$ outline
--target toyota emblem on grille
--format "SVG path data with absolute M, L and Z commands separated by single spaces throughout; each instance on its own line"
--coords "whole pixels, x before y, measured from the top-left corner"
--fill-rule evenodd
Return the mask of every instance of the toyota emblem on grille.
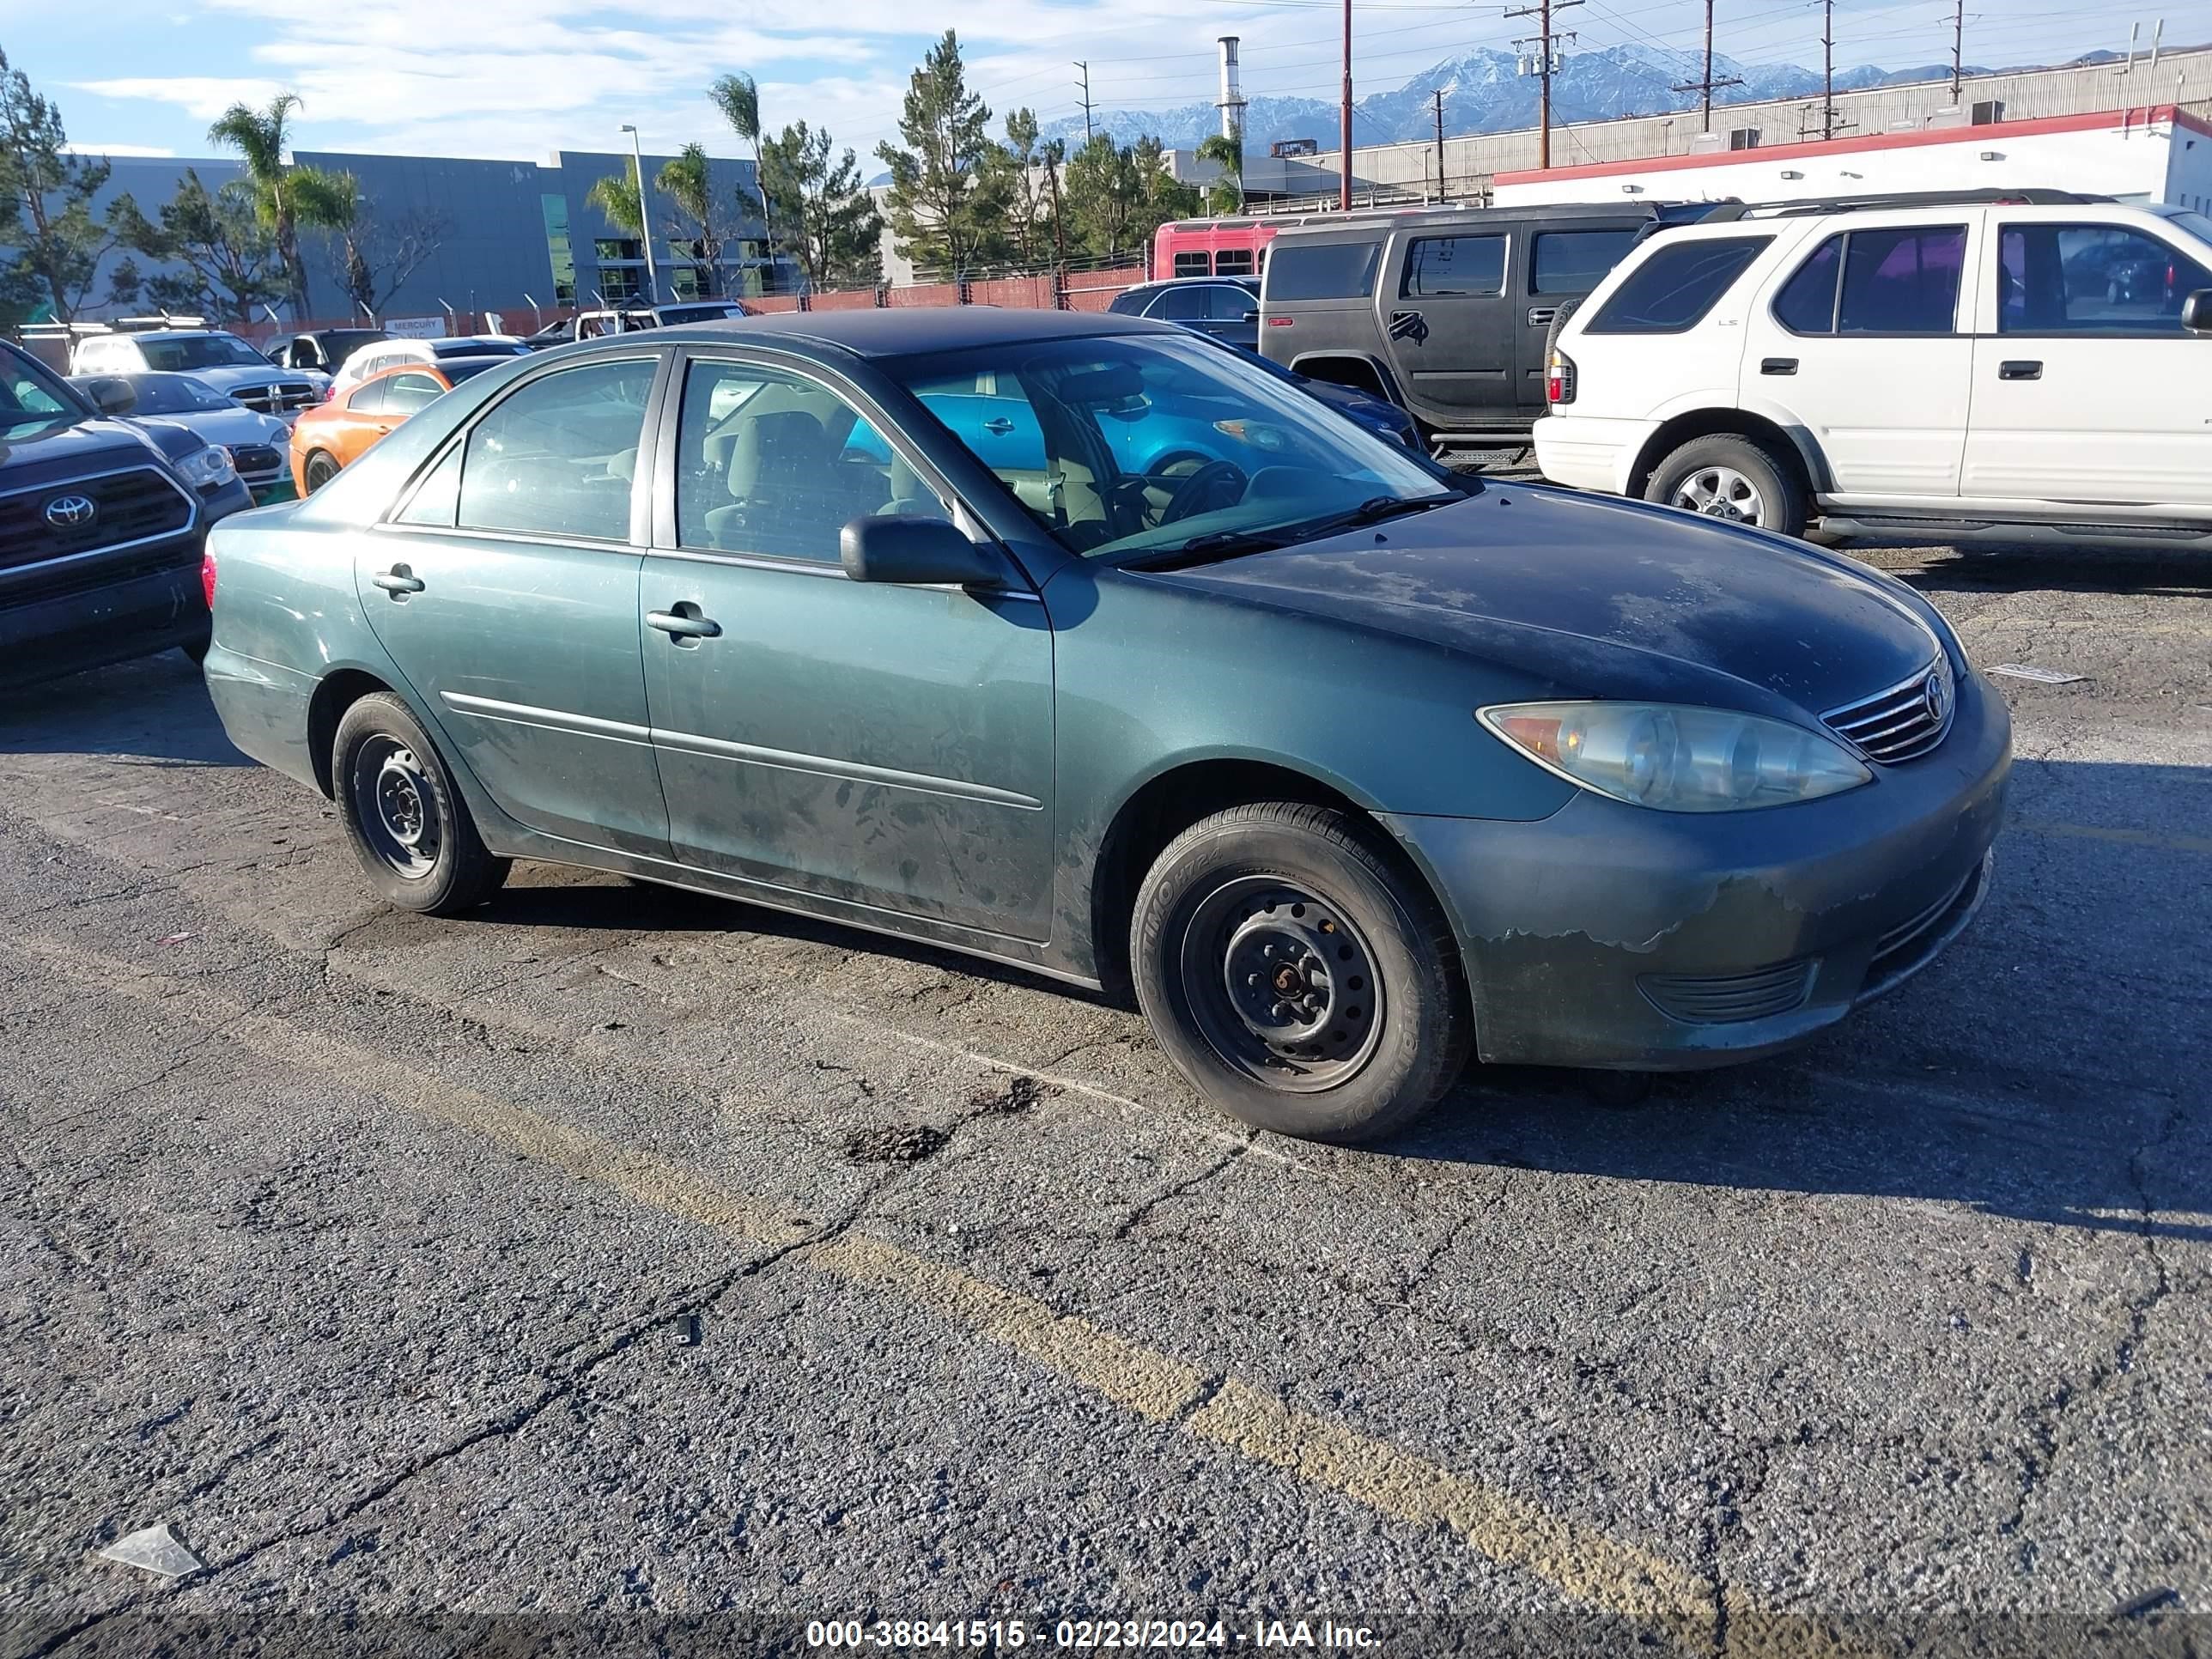
M 44 516 L 48 525 L 58 529 L 81 528 L 92 523 L 97 514 L 97 504 L 89 497 L 81 495 L 69 495 L 52 499 L 45 507 Z
M 1942 726 L 1948 719 L 1952 698 L 1952 687 L 1948 678 L 1940 666 L 1929 673 L 1923 687 L 1923 700 L 1932 725 Z

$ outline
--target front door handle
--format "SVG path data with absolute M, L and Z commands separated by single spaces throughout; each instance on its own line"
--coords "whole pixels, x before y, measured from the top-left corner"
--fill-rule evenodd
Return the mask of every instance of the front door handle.
M 2037 380 L 2042 377 L 2043 364 L 2040 361 L 2016 360 L 2000 362 L 1997 377 L 2002 380 L 2014 381 Z
M 647 613 L 646 621 L 649 626 L 672 636 L 677 645 L 696 644 L 696 641 L 718 637 L 721 631 L 719 623 L 704 617 L 696 602 L 681 602 L 669 611 L 657 611 Z
M 1799 360 L 1795 358 L 1769 357 L 1761 361 L 1759 372 L 1764 375 L 1793 376 L 1797 371 Z
M 1557 316 L 1557 307 L 1533 307 L 1527 312 L 1527 322 L 1529 326 L 1548 328 Z
M 422 592 L 426 585 L 422 580 L 413 575 L 409 567 L 404 563 L 396 563 L 388 570 L 375 573 L 372 578 L 373 584 L 388 593 L 395 601 L 402 599 L 405 594 Z
M 1014 422 L 1006 417 L 994 417 L 985 421 L 981 423 L 982 430 L 998 435 L 1006 435 L 1014 431 Z

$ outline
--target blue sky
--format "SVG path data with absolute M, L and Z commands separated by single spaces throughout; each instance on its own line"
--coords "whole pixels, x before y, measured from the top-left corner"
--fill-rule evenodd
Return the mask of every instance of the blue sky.
M 1047 118 L 1079 112 L 1073 58 L 1090 60 L 1093 100 L 1103 106 L 1163 106 L 1212 98 L 1215 35 L 1242 34 L 1246 92 L 1329 97 L 1336 91 L 1337 0 L 1008 0 L 921 9 L 908 0 L 656 0 L 649 11 L 614 10 L 586 0 L 111 0 L 84 11 L 49 0 L 0 0 L 0 49 L 61 103 L 73 141 L 84 149 L 200 155 L 209 120 L 236 97 L 257 102 L 289 88 L 305 100 L 295 137 L 301 148 L 539 159 L 553 150 L 616 149 L 620 123 L 635 121 L 648 149 L 665 152 L 696 138 L 720 154 L 741 153 L 702 95 L 714 74 L 741 68 L 758 79 L 769 125 L 803 118 L 866 155 L 894 130 L 907 73 L 943 27 L 959 29 L 975 85 L 998 115 L 1024 103 Z M 1503 18 L 1504 8 L 1433 0 L 1356 0 L 1358 91 L 1394 87 L 1455 51 L 1508 42 L 1531 25 Z M 1967 58 L 1992 63 L 2048 60 L 2127 44 L 2128 15 L 2048 0 L 1968 0 Z M 1838 64 L 1899 67 L 1948 58 L 1950 0 L 1838 0 Z M 1721 0 L 1716 45 L 1747 61 L 1819 63 L 1819 0 Z M 1559 18 L 1586 47 L 1634 40 L 1695 49 L 1703 30 L 1699 0 L 1592 0 Z M 2169 45 L 2212 40 L 2212 0 L 2189 0 L 2163 14 Z

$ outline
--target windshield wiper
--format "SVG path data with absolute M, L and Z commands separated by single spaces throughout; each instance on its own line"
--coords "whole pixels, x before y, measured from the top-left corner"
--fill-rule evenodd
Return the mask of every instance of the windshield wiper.
M 1412 497 L 1382 495 L 1371 497 L 1346 513 L 1319 521 L 1312 529 L 1320 532 L 1371 523 L 1411 513 L 1419 512 L 1466 499 L 1466 492 L 1454 489 Z
M 1191 568 L 1252 553 L 1275 550 L 1288 544 L 1280 533 L 1225 530 L 1197 535 L 1179 546 L 1155 555 L 1130 561 L 1126 568 L 1148 572 Z

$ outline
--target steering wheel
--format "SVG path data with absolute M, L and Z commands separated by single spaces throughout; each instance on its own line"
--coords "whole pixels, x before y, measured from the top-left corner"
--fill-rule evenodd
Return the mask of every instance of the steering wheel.
M 1162 513 L 1160 525 L 1173 523 L 1211 507 L 1212 498 L 1225 486 L 1233 492 L 1223 505 L 1232 505 L 1240 499 L 1249 482 L 1248 475 L 1234 464 L 1224 460 L 1209 461 L 1180 481 Z

